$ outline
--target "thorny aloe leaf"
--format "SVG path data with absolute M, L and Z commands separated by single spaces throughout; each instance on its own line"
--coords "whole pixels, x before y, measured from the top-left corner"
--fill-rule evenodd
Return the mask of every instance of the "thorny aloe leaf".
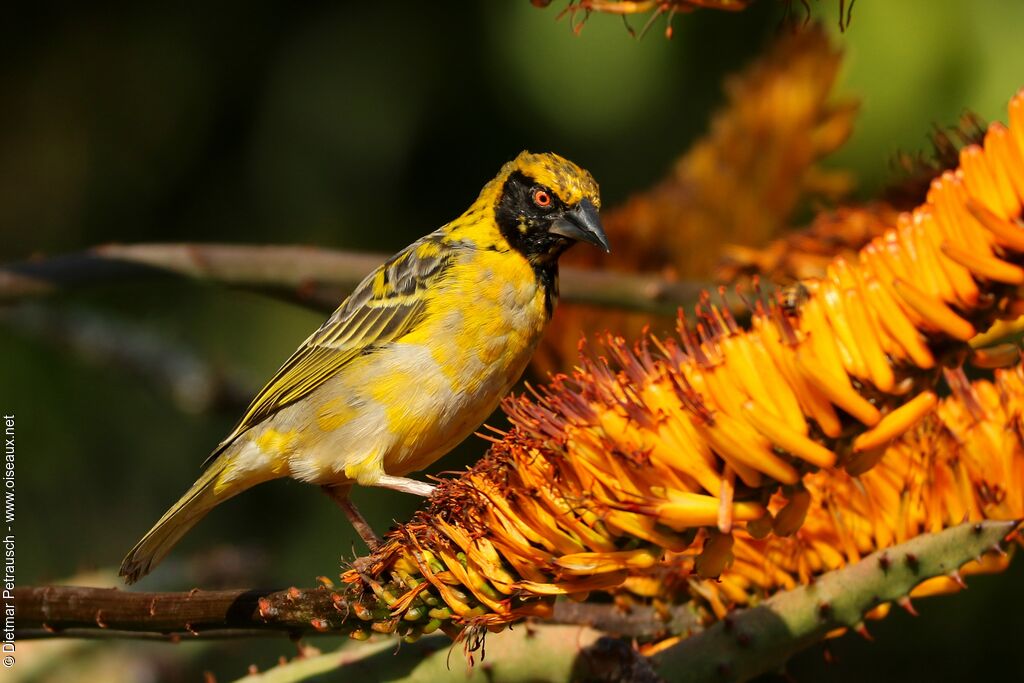
M 937 533 L 919 536 L 905 543 L 877 552 L 850 566 L 821 576 L 813 584 L 775 595 L 756 607 L 736 611 L 727 619 L 661 653 L 655 658 L 659 671 L 668 681 L 691 682 L 716 681 L 746 681 L 759 674 L 776 669 L 797 652 L 823 638 L 826 633 L 841 627 L 856 628 L 870 611 L 880 604 L 895 601 L 909 594 L 912 588 L 926 579 L 955 572 L 961 566 L 997 546 L 1020 523 L 1016 521 L 987 521 L 963 524 Z

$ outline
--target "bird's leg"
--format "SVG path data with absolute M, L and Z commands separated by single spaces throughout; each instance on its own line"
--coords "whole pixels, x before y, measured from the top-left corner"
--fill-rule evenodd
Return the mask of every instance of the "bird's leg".
M 350 486 L 341 486 L 323 485 L 322 489 L 343 511 L 356 531 L 371 551 L 375 550 L 383 541 L 375 532 L 349 497 Z
M 373 484 L 377 486 L 394 490 L 423 497 L 428 497 L 435 491 L 435 485 L 409 478 L 386 475 L 381 475 Z

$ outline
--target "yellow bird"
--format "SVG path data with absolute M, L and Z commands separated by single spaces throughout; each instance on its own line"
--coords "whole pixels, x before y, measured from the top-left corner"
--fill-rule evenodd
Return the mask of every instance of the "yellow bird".
M 556 303 L 559 256 L 577 240 L 609 249 L 598 214 L 599 187 L 588 172 L 558 155 L 523 152 L 504 166 L 465 213 L 457 219 L 408 246 L 369 275 L 314 334 L 308 338 L 258 394 L 234 430 L 213 452 L 201 477 L 128 553 L 119 572 L 131 584 L 152 569 L 185 533 L 218 504 L 259 483 L 285 476 L 321 486 L 342 508 L 371 549 L 377 538 L 347 497 L 352 485 L 377 486 L 428 496 L 433 486 L 402 476 L 429 466 L 473 432 L 492 411 L 523 373 Z

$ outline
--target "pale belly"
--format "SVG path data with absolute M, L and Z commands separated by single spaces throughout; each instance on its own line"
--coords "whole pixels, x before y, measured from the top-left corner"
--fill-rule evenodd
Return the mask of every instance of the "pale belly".
M 458 310 L 437 324 L 437 329 L 411 342 L 396 342 L 359 359 L 298 404 L 286 408 L 240 437 L 229 478 L 288 476 L 315 484 L 343 484 L 353 482 L 371 486 L 382 474 L 399 476 L 424 469 L 456 446 L 480 426 L 519 379 L 531 357 L 543 330 L 543 308 L 523 306 L 495 319 L 480 322 L 471 330 Z

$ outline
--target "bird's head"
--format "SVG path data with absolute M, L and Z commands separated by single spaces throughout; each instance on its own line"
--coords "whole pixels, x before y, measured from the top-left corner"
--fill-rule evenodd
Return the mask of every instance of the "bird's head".
M 553 153 L 536 154 L 525 151 L 504 166 L 497 179 L 496 220 L 503 235 L 512 247 L 520 251 L 533 263 L 551 263 L 576 241 L 583 241 L 611 251 L 598 214 L 600 199 L 598 186 L 590 173 L 571 162 Z

